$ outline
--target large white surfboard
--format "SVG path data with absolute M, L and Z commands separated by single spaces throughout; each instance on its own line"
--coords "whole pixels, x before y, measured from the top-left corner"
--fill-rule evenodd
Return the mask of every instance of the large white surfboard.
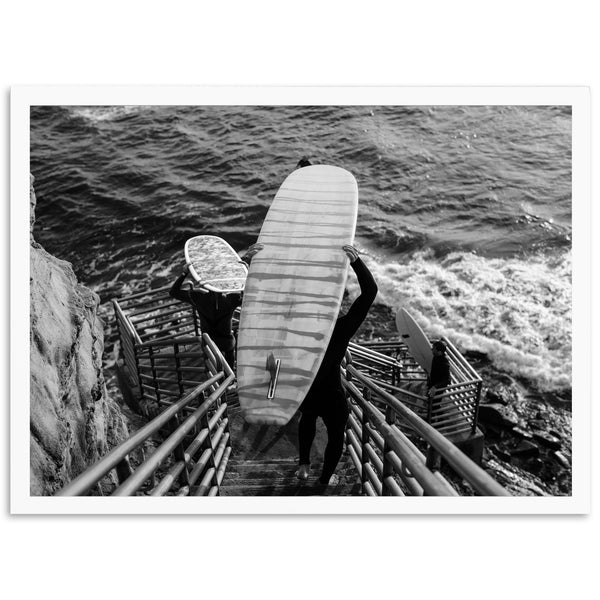
M 429 374 L 431 370 L 433 355 L 432 347 L 428 339 L 420 327 L 410 314 L 403 307 L 396 313 L 396 321 L 397 329 L 403 341 L 407 346 L 412 356 L 423 369 Z
M 279 189 L 265 219 L 258 240 L 265 247 L 253 257 L 246 282 L 239 327 L 237 361 L 238 393 L 244 418 L 249 423 L 285 425 L 295 413 L 311 385 L 321 363 L 338 315 L 345 287 L 349 261 L 341 246 L 353 243 L 358 209 L 358 190 L 356 180 L 350 172 L 336 166 L 314 165 L 296 170 L 288 176 Z M 277 364 L 272 363 L 272 374 L 266 368 L 270 354 Z

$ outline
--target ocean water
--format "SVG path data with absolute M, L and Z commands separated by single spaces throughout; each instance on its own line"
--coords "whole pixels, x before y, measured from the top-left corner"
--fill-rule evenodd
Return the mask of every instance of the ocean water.
M 73 263 L 78 278 L 101 296 L 104 320 L 111 321 L 110 299 L 145 289 L 170 284 L 183 267 L 183 245 L 188 238 L 202 233 L 223 236 L 240 254 L 255 241 L 265 215 L 280 184 L 304 155 L 314 163 L 339 165 L 355 174 L 359 189 L 359 211 L 356 244 L 380 285 L 379 303 L 407 308 L 431 337 L 445 335 L 462 350 L 484 351 L 499 371 L 527 381 L 532 388 L 546 392 L 571 390 L 571 117 L 570 107 L 536 106 L 168 106 L 61 107 L 34 107 L 31 112 L 31 167 L 38 201 L 34 237 L 50 252 Z

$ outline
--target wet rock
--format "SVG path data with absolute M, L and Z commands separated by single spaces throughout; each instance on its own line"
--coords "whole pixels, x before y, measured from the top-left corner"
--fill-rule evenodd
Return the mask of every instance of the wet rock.
M 507 386 L 511 386 L 515 385 L 516 382 L 514 378 L 509 375 L 508 374 L 499 372 L 494 375 L 495 379 L 501 383 Z
M 560 439 L 545 432 L 535 431 L 537 432 L 533 432 L 533 438 L 538 441 L 543 445 L 549 448 L 556 450 L 561 449 L 562 443 Z
M 467 358 L 475 360 L 483 360 L 487 361 L 488 357 L 487 353 L 482 352 L 475 350 L 466 350 L 463 355 Z
M 505 417 L 501 411 L 502 405 L 500 404 L 486 404 L 484 405 L 480 405 L 477 419 L 485 425 L 489 425 L 504 426 Z
M 512 429 L 512 432 L 522 439 L 526 439 L 530 440 L 533 439 L 533 435 L 525 430 L 517 426 Z
M 504 414 L 503 419 L 503 426 L 507 429 L 513 429 L 519 425 L 519 421 L 514 418 L 510 416 Z
M 511 460 L 511 454 L 496 445 L 491 445 L 490 449 L 496 457 L 506 462 L 510 462 Z
M 497 391 L 489 389 L 486 394 L 483 400 L 486 404 L 498 404 L 507 405 L 508 403 L 506 399 L 500 394 Z
M 552 453 L 552 457 L 563 467 L 569 470 L 571 466 L 569 461 L 565 455 L 561 452 L 559 451 L 555 451 L 553 452 Z
M 517 419 L 510 415 L 506 414 L 506 408 L 501 404 L 496 403 L 492 404 L 488 404 L 480 405 L 478 415 L 478 423 L 482 424 L 489 431 L 492 427 L 500 436 L 505 430 L 510 430 L 519 425 L 519 423 Z
M 538 446 L 534 443 L 527 440 L 522 440 L 517 446 L 510 451 L 511 456 L 515 457 L 524 458 L 536 457 L 539 456 L 539 450 Z
M 540 473 L 544 467 L 544 462 L 539 458 L 535 457 L 530 459 L 524 464 L 524 468 L 531 473 L 536 474 Z

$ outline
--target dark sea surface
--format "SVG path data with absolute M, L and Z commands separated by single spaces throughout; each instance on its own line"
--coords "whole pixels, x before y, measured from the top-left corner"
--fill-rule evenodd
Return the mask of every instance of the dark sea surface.
M 359 211 L 356 244 L 380 285 L 379 303 L 407 308 L 431 337 L 446 335 L 462 350 L 485 352 L 498 372 L 523 379 L 537 392 L 571 392 L 571 107 L 525 106 L 180 106 L 34 107 L 31 112 L 31 166 L 38 201 L 34 235 L 46 250 L 72 263 L 80 280 L 100 295 L 104 320 L 111 322 L 110 299 L 172 282 L 184 265 L 183 246 L 188 238 L 202 233 L 223 236 L 240 254 L 255 241 L 276 190 L 304 155 L 314 163 L 338 165 L 354 173 L 359 186 Z

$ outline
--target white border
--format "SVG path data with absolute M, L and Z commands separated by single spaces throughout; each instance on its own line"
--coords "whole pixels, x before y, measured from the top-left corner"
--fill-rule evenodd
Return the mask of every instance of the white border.
M 14 514 L 407 514 L 584 514 L 590 512 L 590 441 L 591 311 L 590 108 L 590 89 L 582 87 L 347 87 L 137 86 L 18 86 L 11 89 L 11 269 L 10 278 L 11 366 L 11 456 L 10 512 Z M 420 105 L 573 105 L 573 495 L 569 497 L 457 498 L 276 497 L 160 498 L 106 498 L 98 497 L 66 498 L 29 496 L 29 212 L 29 110 L 32 105 L 255 105 L 259 104 Z

